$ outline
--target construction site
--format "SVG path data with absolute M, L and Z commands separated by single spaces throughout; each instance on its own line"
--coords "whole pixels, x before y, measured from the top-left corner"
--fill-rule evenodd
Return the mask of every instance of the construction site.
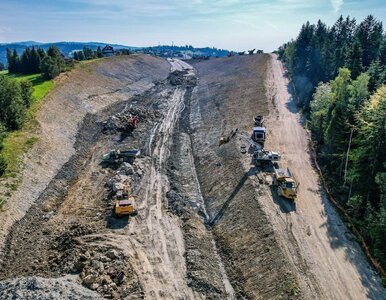
M 6 202 L 0 214 L 0 299 L 382 299 L 386 299 L 385 290 L 378 275 L 368 261 L 357 241 L 325 194 L 312 160 L 308 133 L 303 125 L 303 119 L 291 94 L 282 64 L 274 54 L 255 53 L 255 49 L 225 57 L 184 61 L 173 58 L 166 59 L 142 54 L 111 57 L 85 64 L 59 76 L 37 116 L 39 124 L 39 140 L 23 158 L 22 182 Z

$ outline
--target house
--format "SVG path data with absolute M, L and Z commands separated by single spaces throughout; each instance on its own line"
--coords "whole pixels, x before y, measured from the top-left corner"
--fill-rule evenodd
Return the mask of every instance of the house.
M 112 46 L 108 45 L 107 45 L 102 49 L 102 53 L 103 57 L 109 57 L 114 55 L 114 50 Z

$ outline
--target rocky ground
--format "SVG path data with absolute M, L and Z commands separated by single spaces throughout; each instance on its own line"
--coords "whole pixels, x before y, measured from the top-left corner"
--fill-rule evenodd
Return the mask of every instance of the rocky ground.
M 1 213 L 2 237 L 0 260 L 0 299 L 7 299 L 242 299 L 344 299 L 345 294 L 354 299 L 382 299 L 383 289 L 355 243 L 350 245 L 341 235 L 342 230 L 335 230 L 334 239 L 344 243 L 335 253 L 328 239 L 334 225 L 341 227 L 339 218 L 318 193 L 317 178 L 310 167 L 306 150 L 307 138 L 300 125 L 298 115 L 289 98 L 279 64 L 269 54 L 212 59 L 193 63 L 193 67 L 185 62 L 173 59 L 167 61 L 152 57 L 136 56 L 109 59 L 90 64 L 59 79 L 57 87 L 50 95 L 39 116 L 42 137 L 26 157 L 23 183 L 11 199 L 16 205 Z M 290 204 L 275 196 L 269 184 L 270 171 L 251 164 L 250 155 L 244 151 L 256 113 L 267 116 L 268 147 L 283 152 L 283 162 L 295 168 L 294 162 L 301 164 L 305 171 L 299 175 L 307 188 L 300 191 L 299 205 Z M 112 214 L 113 195 L 118 185 L 128 184 L 137 210 L 136 216 L 118 218 Z M 132 148 L 139 149 L 142 154 L 134 159 L 110 164 L 101 162 L 104 154 L 112 149 L 124 150 Z M 322 260 L 314 256 L 321 252 L 331 253 L 324 256 L 323 277 L 318 270 Z M 131 128 L 128 122 L 133 114 L 140 119 L 137 129 Z M 220 138 L 238 131 L 227 144 L 219 146 Z M 341 250 L 351 246 L 356 250 L 348 253 L 350 260 L 345 262 Z M 288 140 L 292 130 L 296 130 L 296 147 Z M 329 220 L 315 216 L 325 207 Z M 325 279 L 331 274 L 337 283 L 332 285 Z M 361 282 L 356 275 L 359 269 L 357 261 L 361 261 Z M 351 269 L 350 274 L 345 275 L 344 266 Z M 306 207 L 312 200 L 316 209 Z M 328 224 L 324 230 L 323 219 Z

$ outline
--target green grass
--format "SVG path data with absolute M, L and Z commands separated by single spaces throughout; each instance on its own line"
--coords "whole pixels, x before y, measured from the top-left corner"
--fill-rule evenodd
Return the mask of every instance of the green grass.
M 4 140 L 3 145 L 2 154 L 6 161 L 7 165 L 7 170 L 3 176 L 8 177 L 16 177 L 20 169 L 20 159 L 24 153 L 25 153 L 38 141 L 37 134 L 38 124 L 35 118 L 36 113 L 41 106 L 44 97 L 54 86 L 54 82 L 51 80 L 47 80 L 39 74 L 23 75 L 16 74 L 9 76 L 18 80 L 27 80 L 32 83 L 33 91 L 32 96 L 33 100 L 30 108 L 28 109 L 27 116 L 25 123 L 21 129 L 16 131 L 10 132 Z
M 20 81 L 22 80 L 26 80 L 31 82 L 34 90 L 32 95 L 34 102 L 39 102 L 54 86 L 54 84 L 52 80 L 46 80 L 41 74 L 23 75 L 18 74 L 14 75 L 8 75 Z

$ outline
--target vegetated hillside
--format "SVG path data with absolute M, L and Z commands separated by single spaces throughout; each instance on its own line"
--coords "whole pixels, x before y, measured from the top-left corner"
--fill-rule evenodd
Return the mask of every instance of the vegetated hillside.
M 19 55 L 28 47 L 32 47 L 33 46 L 41 48 L 47 51 L 50 46 L 55 46 L 59 48 L 62 53 L 67 57 L 72 51 L 77 50 L 82 50 L 84 46 L 96 51 L 98 46 L 102 48 L 106 45 L 106 43 L 96 42 L 61 42 L 45 43 L 41 43 L 33 41 L 26 42 L 22 42 L 8 43 L 0 44 L 0 63 L 7 64 L 6 57 L 6 48 L 15 49 Z M 135 49 L 136 47 L 120 45 L 116 44 L 112 44 L 113 48 L 126 49 Z
M 289 76 L 293 83 L 300 106 L 309 114 L 309 125 L 318 154 L 318 159 L 324 171 L 326 178 L 333 193 L 344 206 L 365 239 L 375 257 L 386 269 L 386 97 L 386 59 L 386 36 L 383 31 L 382 23 L 370 15 L 358 25 L 354 19 L 340 17 L 336 23 L 330 28 L 320 21 L 315 26 L 307 22 L 302 28 L 297 39 L 282 46 L 279 50 L 280 57 L 285 63 Z

